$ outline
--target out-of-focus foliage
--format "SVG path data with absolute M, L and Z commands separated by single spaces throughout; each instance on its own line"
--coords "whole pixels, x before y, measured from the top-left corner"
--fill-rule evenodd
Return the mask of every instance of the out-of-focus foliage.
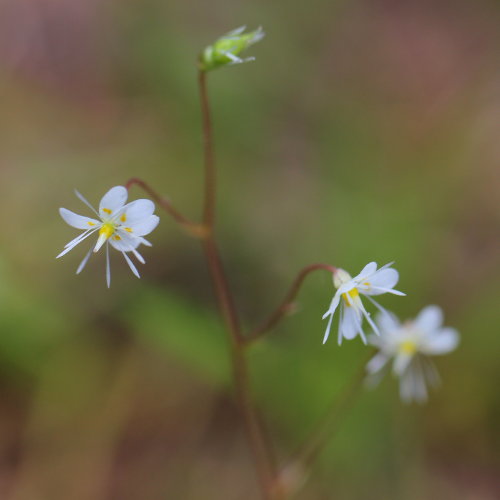
M 84 243 L 57 262 L 54 258 L 74 233 L 58 218 L 59 206 L 78 211 L 81 205 L 72 192 L 76 187 L 95 203 L 108 188 L 140 175 L 194 219 L 201 210 L 201 136 L 195 58 L 207 44 L 236 25 L 263 26 L 268 36 L 251 50 L 257 61 L 209 75 L 219 170 L 218 233 L 228 274 L 246 329 L 256 326 L 279 301 L 299 268 L 312 262 L 327 262 L 355 272 L 372 259 L 381 264 L 396 260 L 406 298 L 384 297 L 383 304 L 403 317 L 411 317 L 426 304 L 437 303 L 445 310 L 446 323 L 462 332 L 462 344 L 452 356 L 437 360 L 444 384 L 425 407 L 404 407 L 399 401 L 394 380 L 362 394 L 297 498 L 346 498 L 423 499 L 497 499 L 500 439 L 499 352 L 499 142 L 498 6 L 492 1 L 457 1 L 245 2 L 50 0 L 4 0 L 0 6 L 0 208 L 4 214 L 0 252 L 0 498 L 5 499 L 258 499 L 253 467 L 231 391 L 226 341 L 198 242 L 181 232 L 166 215 L 153 235 L 138 282 L 118 258 L 113 260 L 113 285 L 106 290 L 103 255 L 94 255 L 81 276 L 73 275 L 85 252 Z M 329 276 L 310 276 L 299 295 L 298 310 L 250 353 L 254 392 L 281 458 L 298 445 L 365 357 L 360 342 L 321 345 L 325 324 L 321 319 L 334 292 Z M 133 199 L 144 195 L 134 188 Z

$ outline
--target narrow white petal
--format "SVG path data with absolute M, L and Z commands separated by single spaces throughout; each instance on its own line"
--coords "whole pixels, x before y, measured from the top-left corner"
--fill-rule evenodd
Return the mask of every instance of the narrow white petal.
M 384 354 L 379 352 L 370 360 L 366 366 L 366 370 L 370 373 L 372 374 L 379 371 L 386 365 L 389 360 L 389 357 Z
M 386 315 L 392 315 L 392 313 L 391 313 L 368 295 L 365 295 L 368 300 L 383 314 Z
M 104 234 L 100 234 L 95 246 L 93 250 L 95 254 L 99 249 L 100 249 L 107 240 L 108 239 L 107 235 L 103 233 Z
M 325 333 L 324 335 L 323 344 L 325 344 L 328 339 L 330 333 L 332 321 L 333 319 L 333 314 L 330 314 L 330 315 Z M 323 318 L 324 320 L 324 317 Z
M 87 230 L 97 226 L 101 223 L 95 219 L 94 219 L 79 215 L 65 208 L 60 208 L 59 212 L 64 221 L 69 225 L 75 228 Z
M 369 323 L 373 330 L 377 335 L 380 335 L 380 332 L 377 326 L 371 318 L 370 314 L 367 312 L 363 305 L 361 300 L 358 297 L 359 303 L 358 308 L 359 308 L 366 319 L 368 323 Z
M 122 252 L 123 255 L 125 259 L 131 270 L 136 277 L 140 278 L 140 275 L 137 269 L 130 258 L 128 256 L 125 252 Z
M 401 400 L 405 403 L 409 403 L 413 400 L 414 394 L 414 375 L 411 370 L 406 372 L 401 376 L 400 381 L 400 396 Z
M 428 394 L 424 372 L 420 360 L 416 358 L 415 363 L 412 364 L 411 369 L 413 373 L 414 392 L 413 396 L 415 401 L 419 403 L 424 403 L 428 398 Z
M 131 250 L 134 255 L 141 264 L 145 264 L 145 259 L 143 257 L 137 250 L 133 249 Z
M 86 231 L 85 231 L 82 233 L 81 233 L 76 237 L 72 240 L 66 244 L 65 244 L 64 248 L 66 248 L 75 244 L 76 243 L 77 243 L 84 239 L 91 231 L 90 229 Z
M 97 215 L 99 216 L 98 212 L 97 211 L 88 201 L 80 192 L 75 189 L 76 190 L 74 190 L 77 197 L 86 205 Z
M 110 288 L 111 280 L 110 262 L 109 249 L 109 245 L 106 245 L 106 279 L 107 287 Z
M 402 375 L 408 367 L 411 361 L 412 361 L 413 355 L 404 352 L 400 352 L 394 357 L 393 370 L 394 374 L 398 376 L 402 376 Z
M 335 312 L 339 304 L 340 300 L 340 294 L 337 292 L 334 296 L 329 307 L 328 311 L 323 315 L 323 319 L 324 319 L 329 315 L 333 315 Z
M 79 265 L 77 269 L 76 274 L 78 274 L 83 270 L 89 259 L 92 253 L 93 248 L 91 248 Z
M 138 237 L 137 240 L 142 244 L 146 246 L 150 247 L 154 246 L 149 241 L 142 237 Z
M 59 258 L 61 257 L 70 251 L 81 242 L 89 236 L 95 232 L 95 230 L 91 230 L 76 238 L 70 242 L 65 246 L 65 249 L 55 258 Z
M 87 236 L 91 234 L 97 230 L 97 228 L 95 229 L 90 229 L 82 233 L 66 244 L 65 244 L 64 248 L 69 248 L 67 247 L 73 246 L 79 243 L 84 240 Z
M 429 386 L 436 388 L 441 384 L 441 379 L 437 370 L 434 364 L 431 360 L 424 356 L 423 355 L 421 360 L 422 364 L 422 368 L 425 379 Z

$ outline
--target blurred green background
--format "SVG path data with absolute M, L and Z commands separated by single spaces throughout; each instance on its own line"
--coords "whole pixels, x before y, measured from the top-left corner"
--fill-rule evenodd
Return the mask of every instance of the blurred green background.
M 56 210 L 62 206 L 86 215 L 87 209 L 72 194 L 75 187 L 96 205 L 105 191 L 135 175 L 144 178 L 194 219 L 201 211 L 201 138 L 195 62 L 198 51 L 223 33 L 242 24 L 264 27 L 268 37 L 250 50 L 257 62 L 214 72 L 209 82 L 214 113 L 219 179 L 218 232 L 228 273 L 246 328 L 257 325 L 279 301 L 298 270 L 311 262 L 327 262 L 355 273 L 369 261 L 396 262 L 407 298 L 383 297 L 381 301 L 402 317 L 412 317 L 429 302 L 442 305 L 447 324 L 461 330 L 460 349 L 437 362 L 444 384 L 425 407 L 401 405 L 395 380 L 387 379 L 375 390 L 363 393 L 296 499 L 495 499 L 500 497 L 499 228 L 499 3 L 492 1 L 291 0 L 274 2 L 150 0 L 3 0 L 0 4 L 0 207 L 4 215 L 0 251 L 0 499 L 14 500 L 258 499 L 259 493 L 251 459 L 231 393 L 225 338 L 198 242 L 182 233 L 166 215 L 152 236 L 140 282 L 134 278 L 119 255 L 112 254 L 112 287 L 105 289 L 104 254 L 94 255 L 81 276 L 73 275 L 88 246 L 84 244 L 56 262 L 55 257 L 76 233 L 61 220 Z M 356 369 L 365 352 L 358 339 L 339 348 L 334 341 L 321 346 L 325 325 L 321 318 L 334 292 L 328 275 L 319 272 L 308 279 L 299 297 L 299 309 L 250 353 L 255 395 L 281 459 L 295 448 Z M 130 198 L 144 197 L 135 187 Z

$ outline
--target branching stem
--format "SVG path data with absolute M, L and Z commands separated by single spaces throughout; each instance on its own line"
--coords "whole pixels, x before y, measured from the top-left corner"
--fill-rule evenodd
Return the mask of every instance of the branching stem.
M 278 307 L 261 326 L 257 328 L 244 337 L 245 343 L 249 344 L 254 342 L 262 337 L 272 329 L 286 315 L 293 311 L 294 301 L 306 277 L 311 273 L 318 270 L 325 270 L 334 273 L 336 268 L 330 265 L 324 264 L 312 264 L 305 267 L 299 272 L 282 302 Z
M 201 239 L 205 238 L 208 231 L 204 225 L 196 224 L 187 218 L 174 208 L 170 200 L 160 195 L 150 186 L 140 178 L 136 177 L 129 179 L 125 185 L 126 189 L 129 190 L 134 184 L 141 188 L 160 206 L 179 224 L 192 235 Z
M 243 339 L 238 315 L 223 267 L 214 234 L 215 213 L 216 175 L 213 148 L 213 138 L 206 79 L 206 73 L 200 69 L 198 78 L 200 94 L 204 142 L 205 193 L 203 213 L 203 222 L 208 231 L 203 243 L 203 247 L 207 263 L 213 283 L 218 305 L 225 322 L 228 332 L 235 390 L 237 399 L 244 421 L 246 433 L 253 455 L 263 496 L 267 500 L 285 500 L 276 486 L 277 471 L 272 449 L 264 434 L 257 412 L 252 399 L 247 360 L 245 356 Z

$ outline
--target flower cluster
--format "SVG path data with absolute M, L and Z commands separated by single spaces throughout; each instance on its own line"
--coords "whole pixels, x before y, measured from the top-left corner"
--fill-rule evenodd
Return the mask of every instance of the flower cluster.
M 111 280 L 109 250 L 109 245 L 121 252 L 124 258 L 134 275 L 141 277 L 137 269 L 127 253 L 132 253 L 140 263 L 144 264 L 145 260 L 137 250 L 140 245 L 152 246 L 144 237 L 155 229 L 159 222 L 159 217 L 153 214 L 155 207 L 152 201 L 145 199 L 136 200 L 126 204 L 128 192 L 124 186 L 117 186 L 110 189 L 103 197 L 100 202 L 98 212 L 77 190 L 75 195 L 95 213 L 97 219 L 79 215 L 65 208 L 59 208 L 60 215 L 66 223 L 77 229 L 84 230 L 81 234 L 66 244 L 64 249 L 56 258 L 60 258 L 93 234 L 98 233 L 97 242 L 90 249 L 78 267 L 76 273 L 79 274 L 84 268 L 93 252 L 97 252 L 105 243 L 106 246 L 106 281 L 109 288 Z
M 323 342 L 327 341 L 330 333 L 334 314 L 339 309 L 338 344 L 345 338 L 349 340 L 359 335 L 363 342 L 375 346 L 379 351 L 369 362 L 366 369 L 369 374 L 369 381 L 375 383 L 393 358 L 393 373 L 400 378 L 400 397 L 405 402 L 415 401 L 422 402 L 427 399 L 427 385 L 436 386 L 439 382 L 439 376 L 429 356 L 448 353 L 458 345 L 458 334 L 456 330 L 442 327 L 443 315 L 440 307 L 432 306 L 425 307 L 414 321 L 408 321 L 401 325 L 395 315 L 384 309 L 372 296 L 387 293 L 401 296 L 406 294 L 394 289 L 400 276 L 390 263 L 378 269 L 374 261 L 365 266 L 359 274 L 353 278 L 344 269 L 336 269 L 333 273 L 333 283 L 337 290 L 323 319 L 329 318 Z M 379 311 L 375 322 L 364 306 L 361 296 L 366 297 Z M 374 332 L 366 337 L 362 325 L 364 318 Z
M 323 319 L 328 319 L 323 344 L 329 339 L 335 312 L 338 316 L 338 330 L 337 339 L 339 346 L 344 339 L 351 340 L 359 336 L 364 343 L 374 346 L 379 350 L 366 367 L 371 379 L 375 381 L 393 359 L 393 371 L 400 379 L 400 397 L 406 401 L 424 401 L 427 397 L 427 385 L 437 385 L 438 375 L 428 356 L 451 352 L 458 343 L 458 334 L 454 329 L 442 327 L 443 314 L 437 306 L 426 307 L 414 320 L 401 324 L 395 316 L 383 308 L 373 297 L 386 294 L 401 296 L 406 294 L 395 288 L 399 280 L 399 272 L 389 263 L 379 268 L 376 262 L 370 262 L 354 278 L 343 269 L 320 265 L 309 266 L 306 270 L 322 267 L 332 271 L 333 284 L 336 290 Z M 127 203 L 128 191 L 124 186 L 115 186 L 104 195 L 97 211 L 78 191 L 75 195 L 95 213 L 96 218 L 81 216 L 65 208 L 59 210 L 61 216 L 68 225 L 84 231 L 67 244 L 57 258 L 61 257 L 93 234 L 98 235 L 96 243 L 92 245 L 78 267 L 76 273 L 81 273 L 91 255 L 104 246 L 106 250 L 106 283 L 109 288 L 111 280 L 109 247 L 120 251 L 135 276 L 141 277 L 130 255 L 144 265 L 144 259 L 137 249 L 142 245 L 152 246 L 144 237 L 153 231 L 160 220 L 154 213 L 155 205 L 151 200 L 141 199 Z M 265 37 L 262 27 L 246 33 L 243 26 L 224 35 L 203 50 L 199 58 L 200 84 L 205 125 L 210 122 L 205 84 L 206 72 L 221 67 L 251 61 L 253 57 L 241 58 L 241 53 Z M 257 330 L 258 335 L 283 316 L 286 308 L 281 307 L 262 330 Z M 210 127 L 205 126 L 207 165 L 211 165 L 209 154 L 211 147 Z M 203 226 L 187 224 L 193 233 L 200 234 L 200 227 L 206 235 L 213 229 L 208 223 Z M 370 302 L 379 312 L 375 322 L 365 306 L 366 301 Z M 186 220 L 175 211 L 166 209 L 179 222 L 184 225 Z M 305 274 L 302 273 L 292 291 L 294 296 Z M 363 326 L 365 320 L 373 333 L 367 336 Z

